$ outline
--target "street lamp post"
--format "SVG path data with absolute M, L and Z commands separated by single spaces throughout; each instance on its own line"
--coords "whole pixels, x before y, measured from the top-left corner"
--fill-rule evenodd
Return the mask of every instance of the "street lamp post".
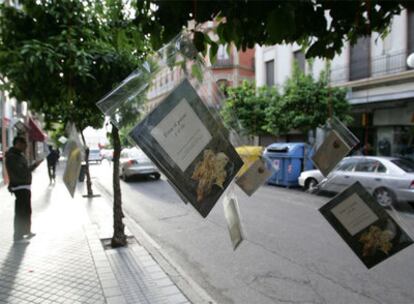
M 407 58 L 406 62 L 408 67 L 413 68 L 414 68 L 414 53 L 411 53 Z

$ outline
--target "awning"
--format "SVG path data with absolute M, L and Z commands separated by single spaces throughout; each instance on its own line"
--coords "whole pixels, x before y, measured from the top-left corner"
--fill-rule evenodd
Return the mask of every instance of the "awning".
M 45 139 L 48 137 L 31 117 L 29 117 L 29 137 L 31 141 L 36 141 L 40 142 L 45 141 Z
M 411 91 L 396 92 L 381 94 L 366 94 L 362 96 L 353 96 L 352 92 L 347 96 L 348 102 L 352 105 L 358 105 L 372 103 L 376 103 L 390 101 L 402 100 L 409 99 L 413 99 L 414 97 L 414 90 L 409 90 Z

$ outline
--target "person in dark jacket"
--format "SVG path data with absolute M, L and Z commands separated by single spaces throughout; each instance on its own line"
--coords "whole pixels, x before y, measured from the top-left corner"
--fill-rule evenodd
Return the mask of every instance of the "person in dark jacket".
M 56 165 L 60 156 L 60 154 L 58 150 L 54 150 L 52 145 L 49 145 L 49 153 L 47 156 L 47 161 L 48 173 L 50 181 L 50 184 L 55 181 L 56 173 Z
M 31 232 L 31 215 L 32 211 L 31 204 L 31 190 L 32 176 L 31 172 L 39 165 L 41 161 L 37 162 L 30 167 L 24 153 L 27 147 L 26 138 L 17 136 L 13 139 L 13 146 L 7 152 L 5 156 L 5 163 L 9 178 L 9 190 L 16 196 L 15 205 L 14 228 L 14 240 L 18 242 L 23 240 L 32 238 L 35 234 Z

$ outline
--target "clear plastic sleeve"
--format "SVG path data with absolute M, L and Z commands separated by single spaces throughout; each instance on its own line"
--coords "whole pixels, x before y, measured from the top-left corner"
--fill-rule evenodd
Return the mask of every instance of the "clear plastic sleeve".
M 66 159 L 66 163 L 65 170 L 63 175 L 63 179 L 64 183 L 68 190 L 71 196 L 74 197 L 75 192 L 77 183 L 81 168 L 82 162 L 84 159 L 84 149 L 81 143 L 79 134 L 77 131 L 75 126 L 72 124 L 67 127 L 68 139 L 65 145 L 64 151 L 64 155 Z
M 317 169 L 307 172 L 301 174 L 302 182 L 306 190 L 315 194 L 329 192 L 337 192 L 342 190 L 345 182 L 349 178 L 340 174 L 348 162 L 348 158 L 345 157 L 358 145 L 359 141 L 346 126 L 335 117 L 331 117 L 321 130 L 324 135 L 323 142 L 314 147 L 315 152 L 312 157 L 312 161 Z
M 231 190 L 227 192 L 223 201 L 224 213 L 226 220 L 229 233 L 233 248 L 235 251 L 237 248 L 245 238 L 244 235 L 237 198 L 234 191 Z M 230 189 L 234 186 L 232 185 Z
M 318 148 L 312 158 L 315 165 L 321 172 L 326 177 L 336 166 L 359 142 L 357 138 L 353 135 L 351 131 L 335 117 L 334 118 L 329 119 L 325 129 L 327 133 L 324 141 Z
M 65 144 L 64 142 L 65 145 L 63 149 L 63 156 L 67 157 L 69 155 L 70 149 L 70 142 L 74 142 L 76 145 L 80 150 L 83 156 L 85 152 L 84 146 L 83 146 L 80 134 L 77 129 L 75 124 L 73 123 L 68 123 L 65 129 L 65 134 L 66 132 L 67 137 L 64 138 Z
M 112 91 L 96 104 L 104 114 L 109 116 L 114 125 L 119 128 L 127 128 L 129 135 L 168 179 L 185 202 L 190 202 L 205 218 L 244 164 L 228 138 L 228 131 L 222 123 L 218 110 L 223 98 L 210 72 L 205 66 L 203 58 L 197 52 L 188 33 L 178 36 L 163 48 L 154 54 Z
M 413 243 L 412 239 L 395 219 L 391 216 L 379 205 L 375 199 L 359 182 L 355 182 L 319 209 L 322 214 L 365 265 L 368 269 L 387 259 Z

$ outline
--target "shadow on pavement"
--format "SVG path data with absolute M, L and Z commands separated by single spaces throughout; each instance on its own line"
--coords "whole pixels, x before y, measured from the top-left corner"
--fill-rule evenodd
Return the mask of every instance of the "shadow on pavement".
M 151 176 L 142 176 L 136 175 L 138 176 L 132 176 L 130 177 L 126 180 L 123 181 L 127 183 L 136 182 L 158 182 L 161 180 L 155 178 Z
M 0 270 L 0 276 L 2 284 L 3 293 L 1 295 L 2 299 L 6 304 L 8 299 L 10 298 L 11 294 L 15 288 L 14 287 L 17 276 L 25 254 L 27 248 L 30 243 L 27 243 L 16 243 L 12 244 L 6 257 L 6 258 L 2 264 Z

